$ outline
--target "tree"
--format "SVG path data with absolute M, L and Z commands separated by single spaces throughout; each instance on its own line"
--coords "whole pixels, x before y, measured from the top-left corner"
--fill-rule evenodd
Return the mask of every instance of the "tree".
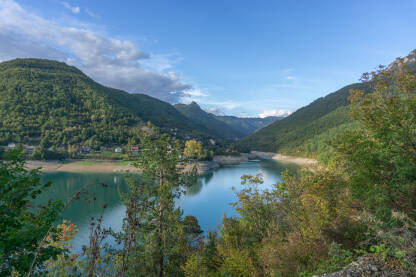
M 0 261 L 0 276 L 10 276 L 12 272 L 17 272 L 21 274 L 26 274 L 30 268 L 36 269 L 45 261 L 52 257 L 55 257 L 64 250 L 53 246 L 44 244 L 46 236 L 54 237 L 60 232 L 52 225 L 59 217 L 60 213 L 63 208 L 63 204 L 59 201 L 51 201 L 44 205 L 34 206 L 32 201 L 47 187 L 52 183 L 41 184 L 38 170 L 27 171 L 24 167 L 25 163 L 21 153 L 17 151 L 9 151 L 4 154 L 4 160 L 0 161 Z
M 181 267 L 189 256 L 193 254 L 200 245 L 200 237 L 201 231 L 196 218 L 187 216 L 182 220 L 182 212 L 175 204 L 175 200 L 180 194 L 180 188 L 188 182 L 188 176 L 181 173 L 177 166 L 180 160 L 180 147 L 177 142 L 173 142 L 166 136 L 162 136 L 156 139 L 146 136 L 142 143 L 142 151 L 136 165 L 142 169 L 141 181 L 133 176 L 128 176 L 129 193 L 124 197 L 127 209 L 122 232 L 116 234 L 117 240 L 123 244 L 123 249 L 119 252 L 120 260 L 118 267 L 120 276 L 178 276 L 182 275 Z
M 404 68 L 400 68 L 395 74 L 380 67 L 378 71 L 364 75 L 364 82 L 371 84 L 374 92 L 364 95 L 362 91 L 356 90 L 351 92 L 350 100 L 352 101 L 352 116 L 359 122 L 361 129 L 344 133 L 333 144 L 340 158 L 340 164 L 349 178 L 353 197 L 363 202 L 366 208 L 376 215 L 378 219 L 386 220 L 390 218 L 392 210 L 403 212 L 416 219 L 416 200 L 414 196 L 416 191 L 416 76 Z
M 184 154 L 187 158 L 192 159 L 199 159 L 202 155 L 202 145 L 198 142 L 194 140 L 189 140 L 185 142 L 185 145 Z

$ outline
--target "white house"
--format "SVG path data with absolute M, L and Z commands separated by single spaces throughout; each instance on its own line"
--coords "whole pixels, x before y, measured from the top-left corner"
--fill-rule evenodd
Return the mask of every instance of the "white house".
M 16 144 L 14 142 L 10 142 L 10 144 L 9 142 L 7 147 L 10 149 L 12 149 L 16 147 Z
M 120 147 L 116 147 L 114 151 L 116 152 L 114 153 L 121 153 L 122 152 L 122 148 Z

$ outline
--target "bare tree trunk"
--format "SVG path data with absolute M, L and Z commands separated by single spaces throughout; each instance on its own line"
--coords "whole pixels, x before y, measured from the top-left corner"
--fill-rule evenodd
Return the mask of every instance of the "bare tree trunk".
M 159 210 L 159 218 L 158 237 L 159 257 L 159 277 L 163 277 L 164 269 L 163 244 L 162 242 L 163 230 L 163 221 L 164 209 L 164 205 L 163 201 L 164 201 L 163 197 L 159 198 L 161 199 Z M 160 175 L 160 185 L 159 189 L 163 190 L 164 181 L 164 177 L 163 170 L 161 170 Z

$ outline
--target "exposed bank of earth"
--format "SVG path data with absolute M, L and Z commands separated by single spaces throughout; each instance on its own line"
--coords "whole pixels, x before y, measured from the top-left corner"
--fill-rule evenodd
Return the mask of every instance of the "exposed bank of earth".
M 40 168 L 44 172 L 127 172 L 125 171 L 134 172 L 141 172 L 138 168 L 134 167 L 130 162 L 98 161 L 83 160 L 81 161 L 68 161 L 64 162 L 56 161 L 38 161 L 28 160 L 26 167 L 30 170 Z M 302 166 L 313 166 L 317 165 L 317 160 L 312 159 L 288 156 L 274 153 L 253 151 L 250 153 L 243 153 L 237 156 L 229 156 L 223 155 L 214 157 L 212 161 L 200 161 L 193 164 L 192 166 L 196 166 L 198 174 L 203 174 L 213 169 L 226 165 L 233 165 L 255 159 L 272 159 L 284 163 L 293 163 Z M 192 169 L 189 165 L 185 170 Z

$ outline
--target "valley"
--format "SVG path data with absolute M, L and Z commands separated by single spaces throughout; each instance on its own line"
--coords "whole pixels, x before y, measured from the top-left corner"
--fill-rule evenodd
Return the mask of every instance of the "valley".
M 63 276 L 116 277 L 386 277 L 416 276 L 416 78 L 415 1 L 256 1 L 100 1 L 0 0 L 0 277 L 59 277 Z

